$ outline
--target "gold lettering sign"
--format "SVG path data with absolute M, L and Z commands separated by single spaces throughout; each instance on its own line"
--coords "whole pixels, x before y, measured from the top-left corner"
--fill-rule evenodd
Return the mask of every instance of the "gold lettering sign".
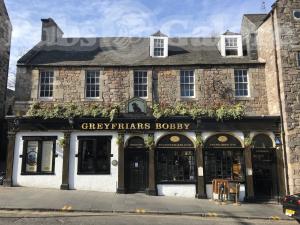
M 176 143 L 180 141 L 180 137 L 178 136 L 172 136 L 171 138 L 170 136 L 170 141 L 174 143 Z
M 149 129 L 158 130 L 189 130 L 191 124 L 189 123 L 153 123 L 155 124 L 147 123 L 139 123 L 141 122 L 133 123 L 100 123 L 86 122 L 80 124 L 80 128 L 83 130 L 151 130 Z
M 219 142 L 224 143 L 228 141 L 228 138 L 225 136 L 219 136 L 218 139 Z

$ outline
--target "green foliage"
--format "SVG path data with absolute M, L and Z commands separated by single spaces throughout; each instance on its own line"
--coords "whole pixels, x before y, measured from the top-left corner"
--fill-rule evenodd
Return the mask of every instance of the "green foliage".
M 202 147 L 203 145 L 203 140 L 201 134 L 197 134 L 196 137 L 196 144 L 195 142 L 196 146 L 197 147 Z
M 152 149 L 155 145 L 154 136 L 152 135 L 148 135 L 148 136 L 144 138 L 144 141 L 147 148 Z
M 119 134 L 117 137 L 117 145 L 119 145 L 123 143 L 124 141 L 124 135 L 123 134 Z
M 248 147 L 252 146 L 253 142 L 252 144 L 252 139 L 248 136 L 247 135 L 244 139 L 244 146 L 245 148 Z
M 81 105 L 76 105 L 72 103 L 70 104 L 66 104 L 42 105 L 38 103 L 33 103 L 28 111 L 26 116 L 37 118 L 49 119 L 53 118 L 64 119 L 78 117 L 101 117 L 110 118 L 111 121 L 115 119 L 119 114 L 120 110 L 118 105 L 110 107 L 104 107 L 99 104 L 93 104 L 85 106 Z
M 162 117 L 175 116 L 190 116 L 194 119 L 198 118 L 202 118 L 206 117 L 210 118 L 214 118 L 218 121 L 222 121 L 228 119 L 240 119 L 244 116 L 245 112 L 245 108 L 242 104 L 228 105 L 223 105 L 219 107 L 215 108 L 203 108 L 201 107 L 197 104 L 188 105 L 186 106 L 180 103 L 179 103 L 174 106 L 162 106 L 156 103 L 153 107 L 153 116 L 158 119 Z
M 60 138 L 58 141 L 58 143 L 59 147 L 63 149 L 65 145 L 65 139 L 64 138 Z

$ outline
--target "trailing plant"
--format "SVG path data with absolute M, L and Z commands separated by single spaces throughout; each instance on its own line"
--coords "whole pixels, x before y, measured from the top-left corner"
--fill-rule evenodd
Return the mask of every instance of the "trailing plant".
M 63 137 L 61 138 L 59 138 L 58 143 L 59 147 L 63 149 L 65 145 L 65 138 Z
M 124 135 L 123 134 L 119 134 L 117 137 L 117 142 L 116 140 L 117 144 L 118 145 L 119 145 L 123 143 L 124 139 Z
M 110 106 L 103 106 L 98 104 L 82 105 L 77 105 L 73 103 L 69 104 L 53 104 L 55 105 L 49 104 L 43 105 L 39 103 L 35 103 L 31 105 L 31 106 L 26 115 L 30 117 L 46 119 L 55 118 L 64 119 L 78 117 L 99 117 L 110 118 L 111 121 L 115 119 L 119 115 L 120 111 L 120 107 L 118 105 Z
M 202 147 L 204 143 L 203 144 L 203 140 L 201 134 L 197 134 L 196 137 L 196 143 L 195 143 L 197 148 L 200 147 Z
M 244 147 L 246 147 L 244 148 L 249 147 L 253 145 L 252 139 L 248 136 L 244 138 Z
M 144 140 L 145 144 L 148 149 L 152 149 L 155 145 L 154 136 L 152 135 L 146 135 L 148 136 L 144 138 Z
M 222 121 L 228 119 L 240 119 L 244 116 L 245 112 L 245 108 L 244 105 L 240 104 L 230 105 L 222 105 L 218 107 L 214 108 L 207 108 L 209 107 L 203 108 L 198 105 L 199 104 L 184 105 L 180 103 L 178 103 L 174 105 L 176 106 L 167 105 L 169 106 L 163 105 L 155 104 L 152 109 L 153 109 L 153 116 L 157 119 L 162 118 L 160 117 L 177 116 L 190 116 L 194 119 L 199 118 L 209 117 L 207 118 L 214 118 L 218 121 Z

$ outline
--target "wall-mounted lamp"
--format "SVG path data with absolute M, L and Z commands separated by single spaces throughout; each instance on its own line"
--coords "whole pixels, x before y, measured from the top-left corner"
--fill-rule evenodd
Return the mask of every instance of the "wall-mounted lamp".
M 276 146 L 281 145 L 282 145 L 282 143 L 280 137 L 275 137 L 275 142 Z

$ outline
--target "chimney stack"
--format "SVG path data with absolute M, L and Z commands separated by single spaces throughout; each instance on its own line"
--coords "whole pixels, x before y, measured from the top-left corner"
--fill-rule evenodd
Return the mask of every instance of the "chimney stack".
M 58 42 L 57 41 L 58 39 L 63 37 L 63 32 L 52 18 L 47 18 L 49 19 L 42 19 L 42 33 L 41 40 L 45 42 L 52 43 Z

